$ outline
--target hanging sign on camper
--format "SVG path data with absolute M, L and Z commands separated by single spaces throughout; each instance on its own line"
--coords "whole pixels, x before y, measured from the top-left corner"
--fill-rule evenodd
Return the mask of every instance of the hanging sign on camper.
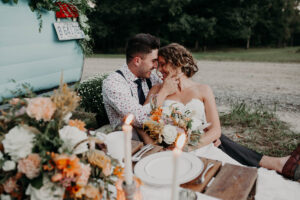
M 85 36 L 83 31 L 81 30 L 79 25 L 78 22 L 58 22 L 54 23 L 54 26 L 59 40 L 64 40 L 79 39 L 83 39 Z

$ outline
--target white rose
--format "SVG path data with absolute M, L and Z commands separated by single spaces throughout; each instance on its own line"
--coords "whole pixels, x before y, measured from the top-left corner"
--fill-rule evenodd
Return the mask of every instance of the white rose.
M 39 189 L 37 189 L 29 185 L 26 191 L 26 195 L 30 195 L 30 199 L 33 200 L 62 200 L 64 195 L 64 188 L 62 187 L 60 187 L 56 184 L 52 182 L 46 177 L 44 177 L 43 180 L 43 186 Z
M 192 124 L 191 130 L 194 131 L 200 131 L 200 133 L 203 133 L 203 130 L 211 125 L 209 124 L 211 123 L 206 123 L 196 118 L 192 118 L 192 121 L 191 126 Z
M 5 161 L 2 168 L 4 171 L 10 171 L 15 169 L 16 167 L 16 163 L 14 161 L 8 160 L 9 161 Z
M 63 140 L 64 144 L 62 145 L 62 149 L 66 149 L 69 151 L 73 151 L 74 155 L 75 154 L 79 154 L 88 151 L 88 149 L 87 142 L 81 143 L 83 144 L 78 145 L 74 151 L 73 150 L 74 146 L 78 144 L 80 142 L 85 139 L 87 139 L 87 134 L 76 127 L 68 126 L 64 126 L 63 128 L 59 130 L 59 135 L 62 140 Z
M 7 195 L 1 194 L 0 199 L 3 200 L 11 200 L 11 199 L 10 195 Z
M 162 107 L 163 115 L 168 116 L 170 116 L 172 111 L 172 108 L 169 106 L 164 106 L 166 107 Z
M 5 138 L 2 142 L 4 147 L 4 151 L 10 155 L 12 160 L 16 161 L 20 159 L 20 158 L 24 158 L 32 152 L 33 144 L 33 140 L 35 136 L 35 134 L 31 132 L 28 128 L 25 128 L 21 126 L 16 126 L 10 130 L 5 136 Z
M 175 141 L 177 137 L 177 130 L 175 126 L 169 125 L 165 125 L 162 131 L 162 134 L 164 138 L 164 142 L 166 142 L 168 144 L 172 144 L 174 141 L 175 143 Z

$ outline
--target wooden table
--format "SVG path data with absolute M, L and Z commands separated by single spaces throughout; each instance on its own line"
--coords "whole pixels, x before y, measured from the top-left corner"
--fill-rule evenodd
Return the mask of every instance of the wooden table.
M 199 181 L 202 175 L 202 173 L 195 179 L 187 183 L 181 185 L 181 187 L 193 190 L 194 191 L 199 192 L 215 197 L 219 198 L 223 200 L 246 200 L 253 199 L 253 195 L 255 194 L 255 183 L 257 176 L 257 168 L 253 168 L 228 164 L 227 162 L 223 167 L 220 161 L 212 160 L 207 158 L 199 157 L 204 163 L 204 172 L 208 163 L 214 163 L 214 166 L 206 173 L 205 177 L 205 181 L 202 183 Z M 140 142 L 133 141 L 132 146 L 133 154 L 140 149 L 144 145 Z M 157 145 L 155 148 L 144 155 L 143 157 L 163 150 L 163 148 Z M 211 184 L 209 184 L 212 179 L 214 179 Z

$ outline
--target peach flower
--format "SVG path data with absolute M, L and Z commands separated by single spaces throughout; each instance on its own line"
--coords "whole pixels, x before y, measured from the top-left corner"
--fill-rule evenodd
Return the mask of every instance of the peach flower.
M 20 99 L 18 98 L 12 98 L 9 102 L 9 104 L 13 105 L 17 105 L 20 101 Z
M 53 159 L 54 163 L 55 162 L 57 169 L 58 169 L 62 170 L 62 174 L 67 177 L 72 178 L 80 174 L 81 172 L 81 168 L 80 161 L 78 157 L 74 155 L 69 156 L 62 154 L 60 155 L 56 154 Z
M 88 181 L 89 178 L 91 173 L 91 169 L 89 165 L 87 165 L 81 164 L 81 173 L 79 177 L 77 178 L 76 183 L 77 185 L 82 187 L 86 185 L 87 185 Z
M 27 107 L 26 112 L 31 118 L 36 118 L 34 119 L 39 120 L 43 119 L 45 121 L 50 121 L 56 109 L 56 107 L 54 103 L 52 102 L 50 98 L 44 97 L 35 97 L 37 98 L 30 99 Z
M 116 199 L 119 200 L 126 200 L 125 195 L 125 191 L 123 190 L 122 183 L 124 182 L 124 178 L 122 178 L 124 177 L 120 178 L 115 182 L 115 186 L 117 191 L 117 195 Z M 137 177 L 133 177 L 136 184 L 136 188 L 135 193 L 133 199 L 135 200 L 139 200 L 143 199 L 142 196 L 140 189 L 141 185 L 143 185 L 142 181 L 138 178 Z
M 111 174 L 111 160 L 108 156 L 107 157 L 103 151 L 95 150 L 88 152 L 88 159 L 89 163 L 102 169 L 103 174 L 106 176 L 112 175 Z
M 4 190 L 6 193 L 10 193 L 14 191 L 15 188 L 16 190 L 17 186 L 16 179 L 12 177 L 10 177 L 3 185 Z
M 97 200 L 101 200 L 102 199 L 102 195 L 98 189 L 91 185 L 87 185 L 85 188 L 85 196 L 89 199 Z
M 86 125 L 83 121 L 76 119 L 74 120 L 69 120 L 69 126 L 76 127 L 80 130 L 85 132 L 86 131 L 85 126 Z
M 56 173 L 58 174 L 54 174 L 51 178 L 51 181 L 54 182 L 55 182 L 59 181 L 63 179 L 63 175 L 60 173 Z
M 21 159 L 18 162 L 18 171 L 25 174 L 29 179 L 32 179 L 38 176 L 40 172 L 40 167 L 41 159 L 39 155 L 37 154 L 29 154 L 27 158 Z

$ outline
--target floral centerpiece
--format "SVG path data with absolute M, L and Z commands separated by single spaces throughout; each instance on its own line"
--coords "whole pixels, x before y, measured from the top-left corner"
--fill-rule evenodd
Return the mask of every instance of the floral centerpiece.
M 193 113 L 182 105 L 175 102 L 169 106 L 157 107 L 155 100 L 151 99 L 151 106 L 152 110 L 148 120 L 144 122 L 143 127 L 144 129 L 156 143 L 164 145 L 172 148 L 174 145 L 179 135 L 182 133 L 186 134 L 188 139 L 187 144 L 189 145 L 196 146 L 200 142 L 200 138 L 204 131 L 210 124 L 200 120 L 193 116 Z
M 78 105 L 80 98 L 65 85 L 61 84 L 60 88 L 54 91 L 52 97 L 38 97 L 27 99 L 15 98 L 9 101 L 11 106 L 8 110 L 1 110 L 0 121 L 0 189 L 1 199 L 30 199 L 34 200 L 73 199 L 108 199 L 111 193 L 107 185 L 114 184 L 117 179 L 113 172 L 118 163 L 106 154 L 105 144 L 101 141 L 88 135 L 84 122 L 76 119 L 70 119 L 72 113 Z M 98 146 L 102 147 L 97 149 Z

